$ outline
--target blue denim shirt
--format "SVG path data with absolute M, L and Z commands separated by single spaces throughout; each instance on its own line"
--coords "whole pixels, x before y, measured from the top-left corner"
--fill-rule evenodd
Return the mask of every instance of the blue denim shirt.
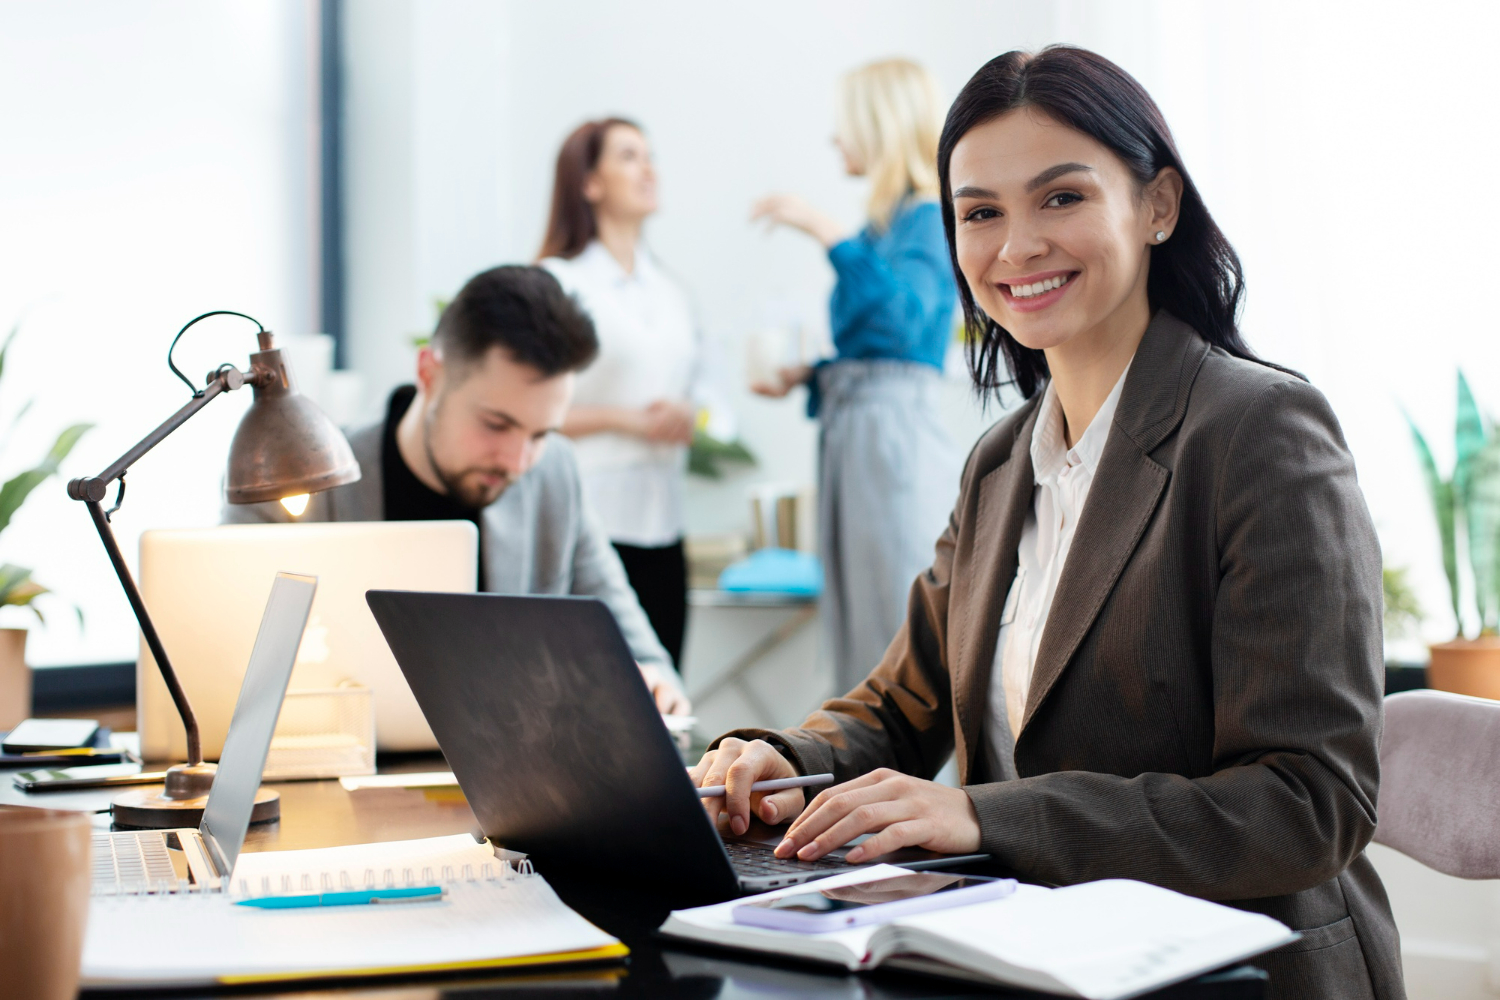
M 915 361 L 941 369 L 953 328 L 957 291 L 948 253 L 938 204 L 930 201 L 906 201 L 898 208 L 888 227 L 878 232 L 869 226 L 829 249 L 828 255 L 838 277 L 830 302 L 832 337 L 837 356 L 819 363 L 819 367 L 845 359 Z M 808 415 L 816 415 L 820 404 L 816 374 L 809 384 Z

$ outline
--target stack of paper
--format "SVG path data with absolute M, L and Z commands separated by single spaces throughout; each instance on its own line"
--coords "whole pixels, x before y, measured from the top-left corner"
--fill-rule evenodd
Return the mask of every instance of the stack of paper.
M 320 850 L 241 855 L 229 892 L 160 896 L 97 897 L 92 901 L 83 959 L 83 983 L 90 986 L 177 986 L 357 976 L 603 960 L 627 955 L 625 946 L 569 909 L 539 875 L 515 875 L 485 846 L 463 836 Z M 361 888 L 369 877 L 379 886 L 431 879 L 445 885 L 447 895 L 439 902 L 270 909 L 235 905 L 242 896 L 339 889 L 345 878 Z

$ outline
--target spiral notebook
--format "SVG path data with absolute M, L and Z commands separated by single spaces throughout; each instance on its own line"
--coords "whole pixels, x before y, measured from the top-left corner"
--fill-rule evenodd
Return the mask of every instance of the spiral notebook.
M 524 860 L 517 863 L 463 834 L 451 837 L 313 850 L 248 854 L 240 856 L 226 892 L 184 892 L 99 896 L 92 899 L 83 957 L 83 985 L 93 988 L 175 987 L 337 978 L 606 961 L 628 955 L 625 945 L 576 914 Z M 364 905 L 271 909 L 235 905 L 250 896 L 439 884 L 446 890 L 442 900 L 389 906 Z

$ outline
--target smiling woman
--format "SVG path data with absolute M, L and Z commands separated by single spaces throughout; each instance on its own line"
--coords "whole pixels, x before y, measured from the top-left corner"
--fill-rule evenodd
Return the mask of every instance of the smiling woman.
M 943 173 L 944 197 L 955 206 L 944 218 L 956 269 L 960 269 L 958 230 L 966 232 L 963 243 L 972 255 L 989 252 L 980 224 L 1002 215 L 992 203 L 1001 193 L 954 179 L 953 157 L 983 156 L 981 149 L 1016 148 L 1008 136 L 988 135 L 964 145 L 963 138 L 999 128 L 1003 111 L 1027 108 L 1026 116 L 1003 116 L 1010 130 L 1021 128 L 1052 138 L 1036 151 L 1064 157 L 1086 138 L 1110 154 L 1096 165 L 1075 160 L 1053 160 L 1024 184 L 1028 206 L 1061 210 L 1048 217 L 1033 211 L 1019 223 L 1046 226 L 1085 200 L 1081 185 L 1097 198 L 1101 183 L 1128 175 L 1133 185 L 1113 185 L 1115 192 L 1133 194 L 1135 203 L 1100 207 L 1082 219 L 1056 220 L 1077 230 L 1099 221 L 1102 210 L 1134 212 L 1150 202 L 1156 210 L 1170 209 L 1173 218 L 1140 218 L 1149 252 L 1133 254 L 1139 269 L 1129 277 L 1144 280 L 1149 301 L 1184 320 L 1210 342 L 1237 357 L 1257 360 L 1240 335 L 1236 322 L 1245 284 L 1239 257 L 1209 213 L 1187 171 L 1161 112 L 1133 79 L 1112 63 L 1086 51 L 1057 47 L 1038 58 L 1013 51 L 987 65 L 992 91 L 967 90 L 952 107 L 938 157 L 950 167 Z M 960 298 L 968 328 L 981 336 L 970 341 L 970 365 L 977 385 L 992 390 L 1011 382 L 1029 399 L 1048 375 L 1047 358 L 1040 346 L 1019 342 L 1002 320 L 1025 309 L 1003 281 L 997 295 L 987 295 L 992 285 L 960 286 Z M 1104 91 L 1135 97 L 1135 115 L 1124 115 L 1090 97 Z M 1108 307 L 1107 289 L 1095 291 L 1094 311 Z M 986 235 L 993 241 L 997 227 L 990 226 Z M 1075 272 L 1061 274 L 1067 283 Z
M 981 392 L 1013 381 L 1028 401 L 990 430 L 971 453 L 952 515 L 928 570 L 913 583 L 906 623 L 877 668 L 857 687 L 788 731 L 741 730 L 719 740 L 692 773 L 701 784 L 727 784 L 724 800 L 707 805 L 741 831 L 752 810 L 766 822 L 795 817 L 777 854 L 811 860 L 865 832 L 874 835 L 847 855 L 855 863 L 908 844 L 954 852 L 982 850 L 1024 876 L 1055 884 L 1130 877 L 1271 915 L 1303 933 L 1298 943 L 1256 960 L 1271 973 L 1270 997 L 1398 998 L 1404 995 L 1394 924 L 1383 887 L 1363 852 L 1374 830 L 1383 685 L 1380 552 L 1343 435 L 1323 395 L 1296 375 L 1254 358 L 1234 325 L 1242 286 L 1237 258 L 1198 196 L 1157 107 L 1133 78 L 1094 53 L 1059 46 L 1035 55 L 1012 51 L 981 68 L 950 109 L 938 152 L 944 226 L 970 333 L 972 375 Z M 840 782 L 804 806 L 801 790 L 750 795 L 753 780 L 832 771 Z M 929 780 L 953 752 L 963 787 L 954 790 Z

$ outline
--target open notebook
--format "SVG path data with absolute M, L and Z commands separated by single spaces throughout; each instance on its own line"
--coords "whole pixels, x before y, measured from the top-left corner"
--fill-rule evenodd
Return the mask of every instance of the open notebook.
M 661 928 L 663 934 L 707 943 L 774 953 L 837 964 L 856 971 L 885 965 L 1096 1000 L 1122 1000 L 1175 983 L 1284 945 L 1298 936 L 1275 920 L 1134 881 L 1108 880 L 1054 890 L 1022 884 L 1011 897 L 901 918 L 886 924 L 810 935 L 735 924 L 730 912 L 745 899 L 673 912 Z M 905 869 L 882 865 L 752 897 L 763 899 L 909 874 Z
M 240 856 L 227 892 L 95 897 L 91 904 L 82 968 L 84 986 L 129 988 L 247 983 L 594 961 L 620 958 L 629 953 L 623 944 L 573 912 L 524 861 L 518 869 L 462 833 L 452 837 L 314 850 L 249 854 Z M 404 904 L 267 909 L 235 905 L 244 897 L 440 883 L 448 892 L 441 901 Z

